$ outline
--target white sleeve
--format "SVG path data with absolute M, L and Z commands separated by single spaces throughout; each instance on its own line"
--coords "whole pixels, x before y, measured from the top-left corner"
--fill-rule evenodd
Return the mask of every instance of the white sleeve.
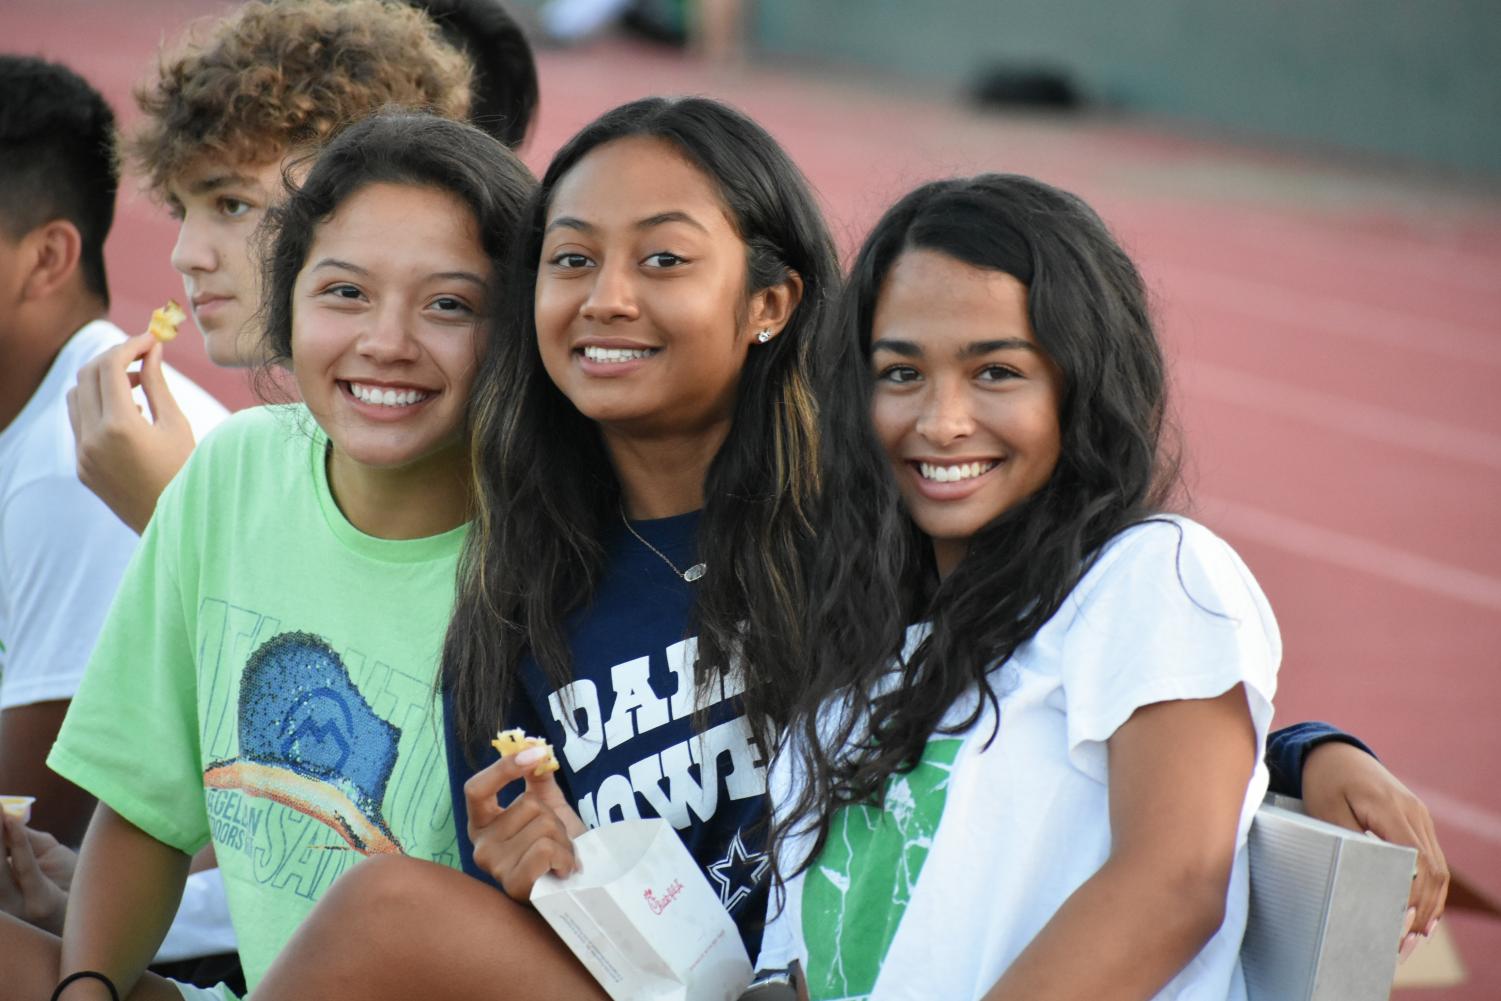
M 1213 698 L 1243 683 L 1258 741 L 1258 762 L 1264 753 L 1281 653 L 1280 637 L 1267 600 L 1244 564 L 1225 542 L 1191 520 L 1173 519 L 1134 527 L 1114 542 L 1068 600 L 1078 611 L 1064 638 L 1062 657 L 1070 762 L 1101 782 L 1107 776 L 1105 742 L 1139 707 L 1163 701 Z
M 778 885 L 773 881 L 768 894 L 768 907 L 759 958 L 753 957 L 753 970 L 786 969 L 794 959 L 806 963 L 805 946 L 801 936 L 800 901 L 793 898 L 802 892 L 803 876 L 799 875 L 791 880 L 784 893 L 779 893 Z M 775 811 L 792 801 L 798 790 L 791 763 L 795 756 L 792 748 L 788 748 L 773 761 L 768 780 L 768 795 Z M 801 860 L 809 846 L 807 837 L 794 834 L 785 838 L 782 844 L 777 846 L 779 867 L 791 868 Z
M 797 934 L 785 904 L 778 913 L 775 896 L 776 891 L 773 887 L 768 920 L 763 933 L 760 953 L 752 967 L 756 971 L 787 969 L 795 959 L 805 963 L 806 957 L 801 955 L 801 936 Z
M 192 428 L 195 442 L 201 442 L 206 434 L 212 430 L 228 416 L 229 412 L 218 400 L 191 380 L 170 366 L 164 366 L 164 373 L 170 391 Z
M 139 540 L 135 533 L 73 476 L 53 475 L 30 482 L 10 497 L 0 518 L 0 545 L 11 607 L 3 674 L 0 678 L 0 710 L 45 701 L 70 699 L 76 690 L 126 566 Z

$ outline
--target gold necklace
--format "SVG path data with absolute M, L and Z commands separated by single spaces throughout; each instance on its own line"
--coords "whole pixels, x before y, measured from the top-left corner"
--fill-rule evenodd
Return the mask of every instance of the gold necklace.
M 702 561 L 694 564 L 685 571 L 680 570 L 673 561 L 638 533 L 630 523 L 621 506 L 619 510 L 623 524 L 632 535 L 671 568 L 674 573 L 686 582 L 692 583 L 702 578 L 706 572 L 706 564 Z

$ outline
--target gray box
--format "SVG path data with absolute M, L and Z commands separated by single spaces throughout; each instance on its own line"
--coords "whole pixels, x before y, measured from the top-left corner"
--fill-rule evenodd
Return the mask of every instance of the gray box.
M 1271 795 L 1258 811 L 1249 834 L 1250 896 L 1248 922 L 1241 954 L 1250 1001 L 1383 1001 L 1390 996 L 1417 852 L 1307 817 L 1299 800 Z

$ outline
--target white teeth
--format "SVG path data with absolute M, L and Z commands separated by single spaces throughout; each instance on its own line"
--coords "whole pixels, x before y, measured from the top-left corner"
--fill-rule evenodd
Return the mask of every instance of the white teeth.
M 920 473 L 923 478 L 937 482 L 952 482 L 977 477 L 994 468 L 999 462 L 993 461 L 952 465 L 937 465 L 924 462 L 918 463 Z
M 352 382 L 349 383 L 352 394 L 364 403 L 381 406 L 395 407 L 412 405 L 432 395 L 428 392 L 420 390 L 399 390 L 370 386 Z
M 590 345 L 583 349 L 584 356 L 590 361 L 600 363 L 617 363 L 643 359 L 655 353 L 651 350 L 617 349 L 594 346 Z

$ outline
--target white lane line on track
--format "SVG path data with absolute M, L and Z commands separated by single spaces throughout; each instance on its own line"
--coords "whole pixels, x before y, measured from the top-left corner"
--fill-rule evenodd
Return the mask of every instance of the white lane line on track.
M 1177 386 L 1189 394 L 1288 416 L 1333 430 L 1384 444 L 1405 447 L 1447 459 L 1456 459 L 1501 471 L 1501 436 L 1317 392 L 1211 363 L 1185 360 L 1179 367 Z
M 1413 786 L 1409 784 L 1415 794 L 1421 799 L 1441 825 L 1459 830 L 1501 846 L 1501 816 L 1485 808 L 1425 786 Z
M 1212 526 L 1303 557 L 1355 570 L 1492 611 L 1501 612 L 1501 579 L 1358 537 L 1218 497 L 1200 495 L 1196 503 Z
M 1211 306 L 1282 327 L 1386 344 L 1424 355 L 1440 355 L 1501 369 L 1501 331 L 1477 328 L 1383 307 L 1372 306 L 1332 296 L 1291 289 L 1286 286 L 1165 261 L 1154 261 L 1149 269 L 1153 288 L 1171 310 L 1172 303 L 1191 304 L 1196 312 Z

